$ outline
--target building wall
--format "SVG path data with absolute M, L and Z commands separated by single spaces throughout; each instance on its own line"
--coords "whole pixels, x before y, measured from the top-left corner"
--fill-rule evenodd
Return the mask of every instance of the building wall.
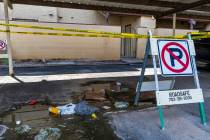
M 12 46 L 12 50 L 14 59 L 22 60 L 23 59 L 74 59 L 72 60 L 78 59 L 101 60 L 120 60 L 120 49 L 121 39 L 115 38 L 105 38 L 83 37 L 68 37 L 56 36 L 34 35 L 11 34 Z M 65 24 L 49 23 L 16 22 L 14 22 L 20 24 L 28 24 L 56 27 L 72 28 L 93 30 L 106 31 L 121 32 L 121 26 L 113 26 L 91 25 Z M 46 32 L 46 30 L 29 29 L 17 28 L 11 28 L 12 31 L 35 31 Z M 5 33 L 0 33 L 0 40 L 5 40 Z M 59 32 L 57 31 L 48 31 L 51 32 Z M 0 29 L 4 29 L 1 26 Z
M 132 27 L 132 33 L 147 34 L 148 30 L 151 29 L 154 35 L 167 36 L 171 36 L 173 31 L 169 29 L 172 25 L 171 20 L 160 20 L 156 21 L 153 17 L 149 16 L 112 16 L 114 15 L 109 16 L 105 13 L 100 12 L 91 10 L 86 10 L 72 9 L 49 7 L 36 6 L 24 5 L 14 5 L 14 10 L 10 11 L 10 20 L 24 20 L 35 21 L 38 23 L 32 22 L 26 24 L 35 24 L 60 27 L 77 28 L 99 30 L 117 32 L 124 32 L 125 26 L 130 24 Z M 83 59 L 106 60 L 116 60 L 120 59 L 120 53 L 123 54 L 124 53 L 120 52 L 121 46 L 123 49 L 123 43 L 121 43 L 121 39 L 101 38 L 68 37 L 43 36 L 25 35 L 12 35 L 14 57 L 17 59 L 40 59 L 44 58 L 49 59 Z M 144 57 L 144 53 L 146 44 L 146 39 L 138 39 L 137 44 L 135 39 L 132 39 L 131 46 L 137 46 L 136 57 L 141 59 Z M 176 34 L 185 34 L 191 30 L 187 30 L 188 26 L 188 23 L 182 24 L 182 22 L 177 22 L 177 28 L 183 28 L 176 30 Z M 4 19 L 3 5 L 4 4 L 0 3 L 0 19 Z M 2 33 L 0 33 L 0 39 L 5 37 Z M 206 26 L 206 30 L 210 30 L 210 26 Z M 104 26 L 106 25 L 119 25 L 117 26 Z M 107 17 L 109 18 L 107 23 Z
M 120 17 L 118 16 L 112 16 L 112 15 L 108 17 L 108 23 L 105 15 L 100 12 L 91 10 L 70 9 L 64 8 L 49 7 L 37 6 L 25 5 L 15 4 L 13 10 L 9 10 L 10 18 L 10 20 L 26 20 L 42 22 L 51 22 L 70 23 L 86 24 L 101 25 L 120 25 Z M 4 19 L 4 14 L 3 3 L 0 3 L 0 19 Z

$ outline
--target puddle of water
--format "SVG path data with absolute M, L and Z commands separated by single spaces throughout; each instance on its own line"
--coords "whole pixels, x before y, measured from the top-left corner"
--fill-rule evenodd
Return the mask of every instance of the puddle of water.
M 25 106 L 24 106 L 20 109 L 14 112 L 12 112 L 2 117 L 1 118 L 1 124 L 3 124 L 9 127 L 10 128 L 7 132 L 6 137 L 7 140 L 30 140 L 34 139 L 34 137 L 39 131 L 42 128 L 52 127 L 61 129 L 62 135 L 60 139 L 63 140 L 96 140 L 100 139 L 105 140 L 109 139 L 112 140 L 117 139 L 117 138 L 113 133 L 106 122 L 107 121 L 99 112 L 98 117 L 100 119 L 94 120 L 89 116 L 80 116 L 72 115 L 61 117 L 57 117 L 49 115 L 48 108 L 48 106 L 39 105 L 31 106 L 27 106 L 29 105 Z M 22 137 L 17 136 L 15 133 L 16 121 L 17 121 L 21 120 L 21 124 L 25 124 L 31 126 L 32 130 L 29 135 Z
M 81 85 L 84 90 L 83 95 L 77 95 L 80 97 L 74 97 L 73 96 L 71 100 L 75 103 L 79 103 L 78 99 L 87 100 L 91 104 L 101 109 L 97 115 L 99 119 L 94 120 L 89 116 L 81 116 L 73 115 L 61 117 L 57 117 L 49 115 L 48 108 L 50 106 L 43 105 L 39 105 L 39 104 L 32 106 L 27 105 L 23 106 L 19 109 L 4 116 L 0 118 L 1 123 L 9 127 L 10 128 L 6 136 L 6 140 L 33 140 L 35 135 L 39 132 L 39 130 L 43 128 L 52 127 L 61 129 L 62 134 L 61 136 L 61 140 L 114 140 L 119 139 L 115 136 L 113 131 L 108 124 L 108 120 L 104 119 L 103 113 L 109 111 L 113 111 L 117 110 L 113 106 L 116 101 L 125 101 L 130 103 L 128 110 L 143 108 L 154 106 L 155 100 L 152 96 L 146 93 L 147 97 L 142 100 L 150 103 L 152 103 L 148 105 L 143 103 L 141 106 L 137 107 L 132 106 L 135 95 L 135 85 L 128 86 L 128 85 L 122 83 L 119 88 L 119 82 L 117 85 L 115 81 L 94 81 Z M 17 136 L 15 133 L 16 121 L 21 121 L 22 124 L 26 124 L 30 126 L 32 130 L 29 135 L 22 137 Z M 108 110 L 102 109 L 103 105 L 104 106 L 112 107 Z

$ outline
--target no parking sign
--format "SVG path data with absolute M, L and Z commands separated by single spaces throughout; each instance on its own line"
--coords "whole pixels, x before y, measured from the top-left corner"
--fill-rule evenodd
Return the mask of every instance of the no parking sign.
M 7 46 L 5 42 L 1 40 L 0 41 L 0 51 L 2 51 L 6 50 L 6 46 Z
M 189 75 L 193 75 L 192 63 L 191 62 L 190 51 L 189 47 L 188 42 L 187 40 L 159 40 L 157 41 L 158 47 L 158 51 L 159 55 L 160 65 L 162 73 L 162 75 L 169 76 L 178 76 Z

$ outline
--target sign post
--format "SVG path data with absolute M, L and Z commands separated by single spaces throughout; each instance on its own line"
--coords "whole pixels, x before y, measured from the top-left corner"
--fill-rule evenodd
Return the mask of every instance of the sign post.
M 204 106 L 204 102 L 202 90 L 200 87 L 195 59 L 195 52 L 194 43 L 189 34 L 188 36 L 189 40 L 180 40 L 172 39 L 174 40 L 160 39 L 156 39 L 152 38 L 152 34 L 150 30 L 145 53 L 144 61 L 142 69 L 140 78 L 137 84 L 136 91 L 135 105 L 137 106 L 142 86 L 146 65 L 151 51 L 154 72 L 155 82 L 155 87 L 157 103 L 159 114 L 161 127 L 164 131 L 165 125 L 163 115 L 163 110 L 162 106 L 165 105 L 190 104 L 188 103 L 199 103 L 199 106 L 201 121 L 203 125 L 206 125 L 206 118 Z M 159 61 L 161 72 L 162 77 L 167 77 L 188 76 L 194 76 L 194 79 L 196 87 L 195 89 L 165 90 L 160 90 L 157 69 L 157 63 L 156 58 L 159 57 Z
M 198 76 L 196 63 L 195 59 L 195 55 L 193 55 L 191 59 L 192 59 L 193 64 L 194 68 L 193 66 L 194 72 L 194 78 L 195 84 L 197 89 L 200 89 L 200 85 Z M 203 125 L 206 125 L 206 115 L 204 107 L 204 102 L 205 101 L 199 103 L 199 109 L 200 113 L 201 121 Z M 192 40 L 192 38 L 190 34 L 188 34 L 188 39 Z

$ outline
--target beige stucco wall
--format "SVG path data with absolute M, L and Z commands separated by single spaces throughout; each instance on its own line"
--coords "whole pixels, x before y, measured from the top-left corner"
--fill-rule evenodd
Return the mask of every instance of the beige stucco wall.
M 142 59 L 144 58 L 145 51 L 147 39 L 138 39 L 137 46 L 137 58 Z M 162 36 L 172 36 L 173 32 L 173 30 L 172 29 L 162 28 L 155 28 L 157 29 L 153 29 L 151 30 L 153 34 L 153 35 Z M 188 34 L 186 33 L 191 32 L 193 31 L 191 30 L 177 29 L 176 31 L 176 35 Z M 148 34 L 146 33 L 150 30 L 148 28 L 138 28 L 137 31 L 139 34 Z M 199 31 L 197 30 L 192 30 L 195 31 Z
M 13 6 L 13 10 L 9 10 L 10 20 L 14 19 L 17 20 L 17 19 L 22 20 L 33 20 L 41 22 L 51 22 L 70 23 L 88 24 L 99 25 L 120 25 L 120 20 L 121 22 L 120 16 L 109 15 L 108 19 L 108 23 L 106 17 L 106 16 L 100 12 L 92 10 L 91 10 L 71 9 L 67 8 L 47 7 L 39 6 L 26 5 L 16 4 Z M 0 2 L 0 19 L 4 19 L 4 14 L 3 3 Z
M 206 26 L 204 30 L 206 31 L 210 31 L 210 24 L 206 25 Z
M 13 57 L 16 59 L 79 59 L 102 60 L 120 60 L 120 50 L 121 40 L 117 38 L 101 38 L 79 37 L 71 37 L 53 36 L 33 35 L 11 34 L 12 43 L 12 47 Z M 93 30 L 106 31 L 121 32 L 121 27 L 117 26 L 112 26 L 90 25 L 64 24 L 46 23 L 26 23 L 19 22 L 19 24 L 30 24 L 47 26 L 60 27 L 70 28 L 89 29 Z M 17 28 L 11 28 L 12 31 L 39 31 L 46 32 L 45 30 L 41 30 Z M 0 33 L 0 39 L 5 40 L 5 33 Z M 48 31 L 51 32 L 58 32 L 56 31 Z
M 150 29 L 156 28 L 156 21 L 153 17 L 149 16 L 123 16 L 121 19 L 121 24 L 123 28 L 121 29 L 124 29 L 124 25 L 125 26 L 130 24 L 135 31 L 136 29 L 137 28 L 152 28 Z

